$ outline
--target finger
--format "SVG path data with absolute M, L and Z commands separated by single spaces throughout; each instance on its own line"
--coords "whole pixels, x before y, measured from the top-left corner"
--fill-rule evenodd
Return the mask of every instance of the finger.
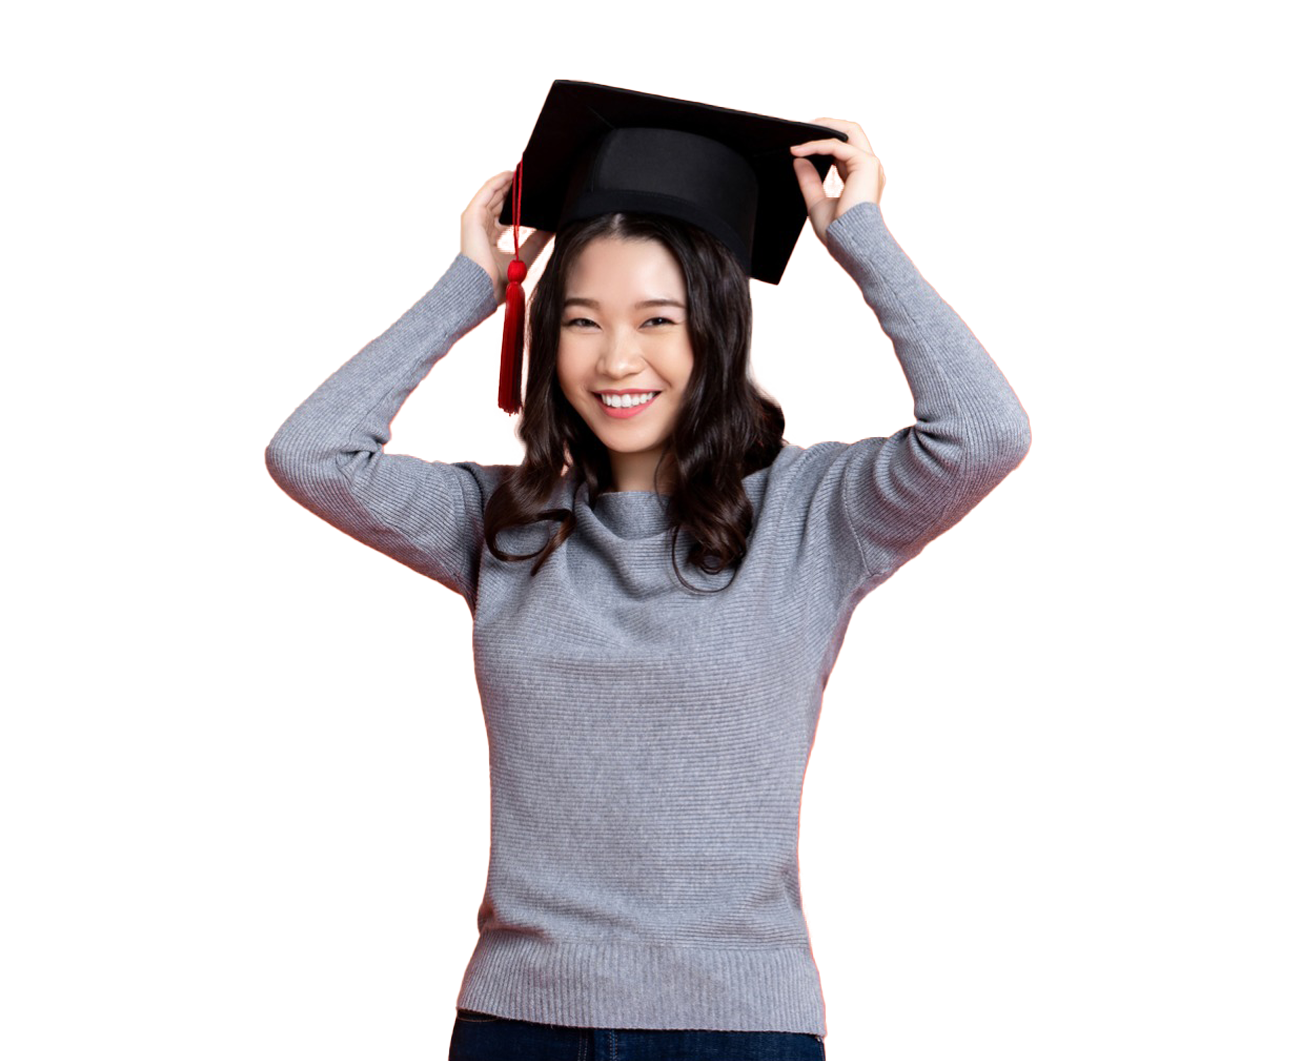
M 481 193 L 490 194 L 496 193 L 501 189 L 509 186 L 513 178 L 514 170 L 507 170 L 495 175 L 485 182 L 481 189 Z
M 818 155 L 830 155 L 833 160 L 833 165 L 841 180 L 847 181 L 853 169 L 868 157 L 865 152 L 857 147 L 836 139 L 828 139 L 791 146 L 791 153 L 799 156 Z
M 859 146 L 833 138 L 815 140 L 791 146 L 790 150 L 793 155 L 804 155 L 827 154 L 843 161 L 864 157 L 869 153 Z
M 809 213 L 813 212 L 817 205 L 827 198 L 824 185 L 814 165 L 808 159 L 798 158 L 793 160 L 796 177 Z
M 519 257 L 527 264 L 531 266 L 554 234 L 548 231 L 536 229 L 520 244 Z
M 513 183 L 513 171 L 507 171 L 507 173 L 499 175 L 488 182 L 493 188 L 491 195 L 490 202 L 494 204 L 499 205 L 511 190 Z
M 471 206 L 485 206 L 494 201 L 500 203 L 513 178 L 514 170 L 509 170 L 495 175 L 483 184 L 472 200 Z
M 829 126 L 846 133 L 849 138 L 849 142 L 861 147 L 870 153 L 875 154 L 865 133 L 860 124 L 851 121 L 825 117 L 820 117 L 813 120 L 811 124 Z
M 790 147 L 792 154 L 804 156 L 813 155 L 831 155 L 835 169 L 842 181 L 847 182 L 855 171 L 863 169 L 869 159 L 876 157 L 860 147 L 835 139 L 808 142 Z

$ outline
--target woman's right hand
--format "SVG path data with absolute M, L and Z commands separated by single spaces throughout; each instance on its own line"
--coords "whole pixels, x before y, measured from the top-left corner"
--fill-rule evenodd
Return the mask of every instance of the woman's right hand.
M 498 247 L 499 240 L 512 227 L 501 224 L 498 220 L 505 197 L 511 190 L 514 170 L 507 170 L 489 179 L 479 190 L 463 213 L 461 220 L 461 252 L 479 264 L 493 280 L 498 306 L 504 301 L 506 288 L 508 263 L 514 258 L 513 239 L 509 251 Z M 520 245 L 519 257 L 530 267 L 554 233 L 535 229 Z

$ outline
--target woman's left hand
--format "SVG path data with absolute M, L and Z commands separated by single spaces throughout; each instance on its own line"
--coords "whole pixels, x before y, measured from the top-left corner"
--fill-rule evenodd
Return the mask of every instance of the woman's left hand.
M 885 186 L 885 173 L 861 126 L 853 122 L 823 117 L 813 119 L 813 124 L 823 125 L 845 132 L 848 136 L 847 142 L 835 138 L 819 139 L 791 146 L 794 167 L 813 227 L 819 240 L 826 242 L 826 230 L 830 223 L 853 207 L 863 202 L 872 202 L 878 205 Z M 829 198 L 814 166 L 804 155 L 830 155 L 844 186 L 839 198 Z

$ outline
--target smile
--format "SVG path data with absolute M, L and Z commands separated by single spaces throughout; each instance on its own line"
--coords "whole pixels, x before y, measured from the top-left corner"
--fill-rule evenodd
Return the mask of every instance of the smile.
M 598 394 L 597 398 L 605 414 L 613 418 L 622 419 L 627 419 L 638 415 L 655 401 L 659 392 L 652 392 L 648 399 L 643 399 L 634 404 L 626 406 L 620 405 L 607 405 L 603 397 Z

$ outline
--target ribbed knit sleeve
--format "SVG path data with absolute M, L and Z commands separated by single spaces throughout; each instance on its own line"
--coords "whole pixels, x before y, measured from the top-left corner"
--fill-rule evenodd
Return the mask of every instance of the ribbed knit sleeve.
M 887 576 L 960 520 L 1024 459 L 1031 442 L 1030 422 L 1016 395 L 986 350 L 954 310 L 933 289 L 890 234 L 875 203 L 860 203 L 833 221 L 827 229 L 827 249 L 855 280 L 892 344 L 913 395 L 916 423 L 885 437 L 869 437 L 854 443 L 829 442 L 810 447 L 808 454 L 817 483 L 812 505 L 826 509 L 831 561 L 845 566 L 859 584 Z
M 411 392 L 458 340 L 494 313 L 497 304 L 491 278 L 479 264 L 459 252 L 438 282 L 385 331 L 344 364 L 303 401 L 275 433 L 264 454 L 271 477 L 293 499 L 340 530 L 465 596 L 473 611 L 482 534 L 482 513 L 493 471 L 467 461 L 452 464 L 383 452 L 391 436 L 391 422 Z

